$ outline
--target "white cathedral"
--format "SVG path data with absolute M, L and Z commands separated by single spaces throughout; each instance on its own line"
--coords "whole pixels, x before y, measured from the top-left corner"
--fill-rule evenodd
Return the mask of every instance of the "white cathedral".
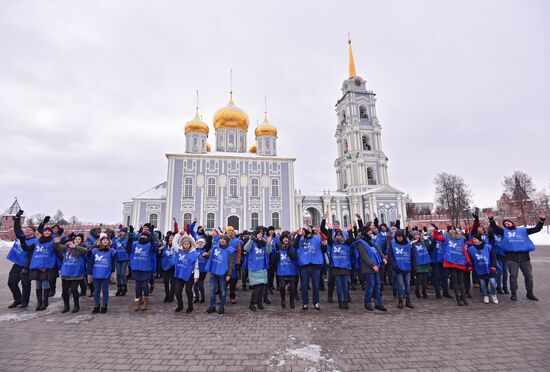
M 208 228 L 231 226 L 238 230 L 251 229 L 258 225 L 274 226 L 278 229 L 297 229 L 305 222 L 318 225 L 324 213 L 328 213 L 332 221 L 339 220 L 343 227 L 350 223 L 357 212 L 367 221 L 377 215 L 380 221 L 388 223 L 399 218 L 406 219 L 406 210 L 402 192 L 389 185 L 387 170 L 388 159 L 382 150 L 381 129 L 376 112 L 375 92 L 366 89 L 366 81 L 356 74 L 351 45 L 349 40 L 349 76 L 342 84 L 342 96 L 336 103 L 337 120 L 336 137 L 338 153 L 335 163 L 337 178 L 337 190 L 318 193 L 302 193 L 296 191 L 294 181 L 294 159 L 277 156 L 277 129 L 269 122 L 266 114 L 263 123 L 255 128 L 255 143 L 247 149 L 249 119 L 246 113 L 234 104 L 231 91 L 228 105 L 218 110 L 213 117 L 216 151 L 212 151 L 207 141 L 211 128 L 201 120 L 197 110 L 195 118 L 185 124 L 186 153 L 166 154 L 168 161 L 167 181 L 162 183 L 123 203 L 123 220 L 125 224 L 137 226 L 149 222 L 164 231 L 171 230 L 173 216 L 182 225 L 190 223 L 195 217 Z

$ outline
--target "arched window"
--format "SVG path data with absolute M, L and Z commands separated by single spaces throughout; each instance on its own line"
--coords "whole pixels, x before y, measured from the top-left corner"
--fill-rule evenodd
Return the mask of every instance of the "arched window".
M 149 223 L 154 227 L 158 227 L 158 214 L 154 213 L 151 213 L 149 217 Z
M 367 169 L 367 177 L 368 185 L 376 185 L 376 181 L 374 177 L 374 173 L 373 168 L 369 167 Z
M 362 105 L 360 106 L 359 107 L 360 118 L 362 119 L 367 119 L 368 117 L 367 112 L 367 108 L 365 106 Z
M 271 181 L 271 196 L 274 197 L 279 197 L 279 180 L 276 178 L 272 178 Z
M 275 227 L 277 229 L 281 228 L 280 227 L 279 213 L 275 212 L 272 213 L 272 218 L 271 225 Z
M 259 214 L 256 212 L 252 212 L 251 215 L 251 228 L 254 229 L 259 225 Z
M 346 228 L 348 226 L 349 222 L 349 216 L 347 215 L 343 215 L 343 227 Z
M 193 181 L 192 177 L 186 177 L 184 180 L 184 197 L 189 198 L 193 197 Z
M 362 144 L 363 150 L 368 150 L 368 151 L 372 150 L 371 146 L 370 146 L 368 137 L 367 135 L 363 135 L 362 138 Z
M 207 183 L 207 197 L 216 197 L 216 178 L 214 177 L 209 177 Z
M 259 197 L 259 179 L 257 178 L 251 178 L 251 197 Z
M 183 217 L 183 227 L 184 229 L 187 225 L 191 224 L 192 220 L 192 214 L 190 213 L 185 213 Z
M 382 223 L 386 224 L 386 213 L 384 212 L 380 212 L 380 223 Z
M 127 216 L 126 222 L 126 226 L 130 226 L 130 216 Z
M 233 132 L 230 132 L 228 135 L 228 147 L 229 149 L 233 149 L 235 146 L 235 136 Z
M 231 177 L 229 180 L 229 197 L 235 198 L 238 197 L 238 193 L 237 178 L 235 177 Z
M 207 215 L 206 222 L 207 228 L 212 229 L 214 228 L 215 222 L 215 214 L 213 213 L 208 213 Z
M 346 115 L 345 111 L 342 111 L 341 122 L 342 125 L 345 125 L 346 123 Z
M 348 146 L 348 142 L 345 138 L 344 140 L 343 145 L 344 154 L 348 153 L 349 148 Z

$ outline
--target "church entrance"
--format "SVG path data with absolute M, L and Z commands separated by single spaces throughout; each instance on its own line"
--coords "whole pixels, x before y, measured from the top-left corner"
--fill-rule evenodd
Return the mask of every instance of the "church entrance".
M 239 218 L 240 217 L 232 215 L 234 216 L 229 216 L 227 222 L 227 226 L 232 226 L 235 230 L 239 230 Z
M 321 213 L 317 208 L 313 207 L 309 207 L 304 210 L 303 215 L 303 223 L 306 224 L 310 224 L 314 226 L 319 226 L 321 221 Z

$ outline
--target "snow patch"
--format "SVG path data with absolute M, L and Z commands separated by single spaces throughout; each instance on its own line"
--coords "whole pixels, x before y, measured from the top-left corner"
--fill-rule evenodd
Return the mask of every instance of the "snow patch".
M 31 319 L 37 317 L 37 314 L 29 313 L 31 314 L 10 314 L 0 315 L 0 322 L 9 321 L 18 321 L 16 322 L 22 321 L 26 321 Z
M 529 237 L 534 244 L 538 246 L 539 245 L 550 245 L 550 230 L 549 232 L 547 226 L 544 226 L 542 230 L 540 232 L 533 234 L 529 235 Z
M 9 250 L 13 246 L 14 242 L 5 241 L 0 239 L 0 250 L 4 250 L 2 249 Z
M 285 365 L 287 360 L 297 358 L 310 362 L 312 365 L 307 367 L 305 371 L 313 372 L 318 371 L 330 371 L 335 372 L 339 371 L 334 360 L 323 355 L 323 351 L 321 346 L 313 344 L 309 344 L 295 349 L 288 348 L 283 352 L 275 351 L 272 355 L 266 362 L 267 365 L 271 367 L 281 367 Z
M 64 321 L 64 324 L 80 324 L 81 322 L 85 322 L 90 321 L 94 318 L 90 315 L 80 315 L 66 321 Z

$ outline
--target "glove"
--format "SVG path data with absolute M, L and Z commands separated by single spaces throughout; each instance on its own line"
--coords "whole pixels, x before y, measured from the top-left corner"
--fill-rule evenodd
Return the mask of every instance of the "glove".
M 16 218 L 20 218 L 23 214 L 24 212 L 23 210 L 19 210 L 16 214 Z
M 45 216 L 45 217 L 42 223 L 45 224 L 47 224 L 51 219 L 51 217 L 49 216 Z
M 492 273 L 496 273 L 497 271 L 496 267 L 490 267 L 490 272 Z

